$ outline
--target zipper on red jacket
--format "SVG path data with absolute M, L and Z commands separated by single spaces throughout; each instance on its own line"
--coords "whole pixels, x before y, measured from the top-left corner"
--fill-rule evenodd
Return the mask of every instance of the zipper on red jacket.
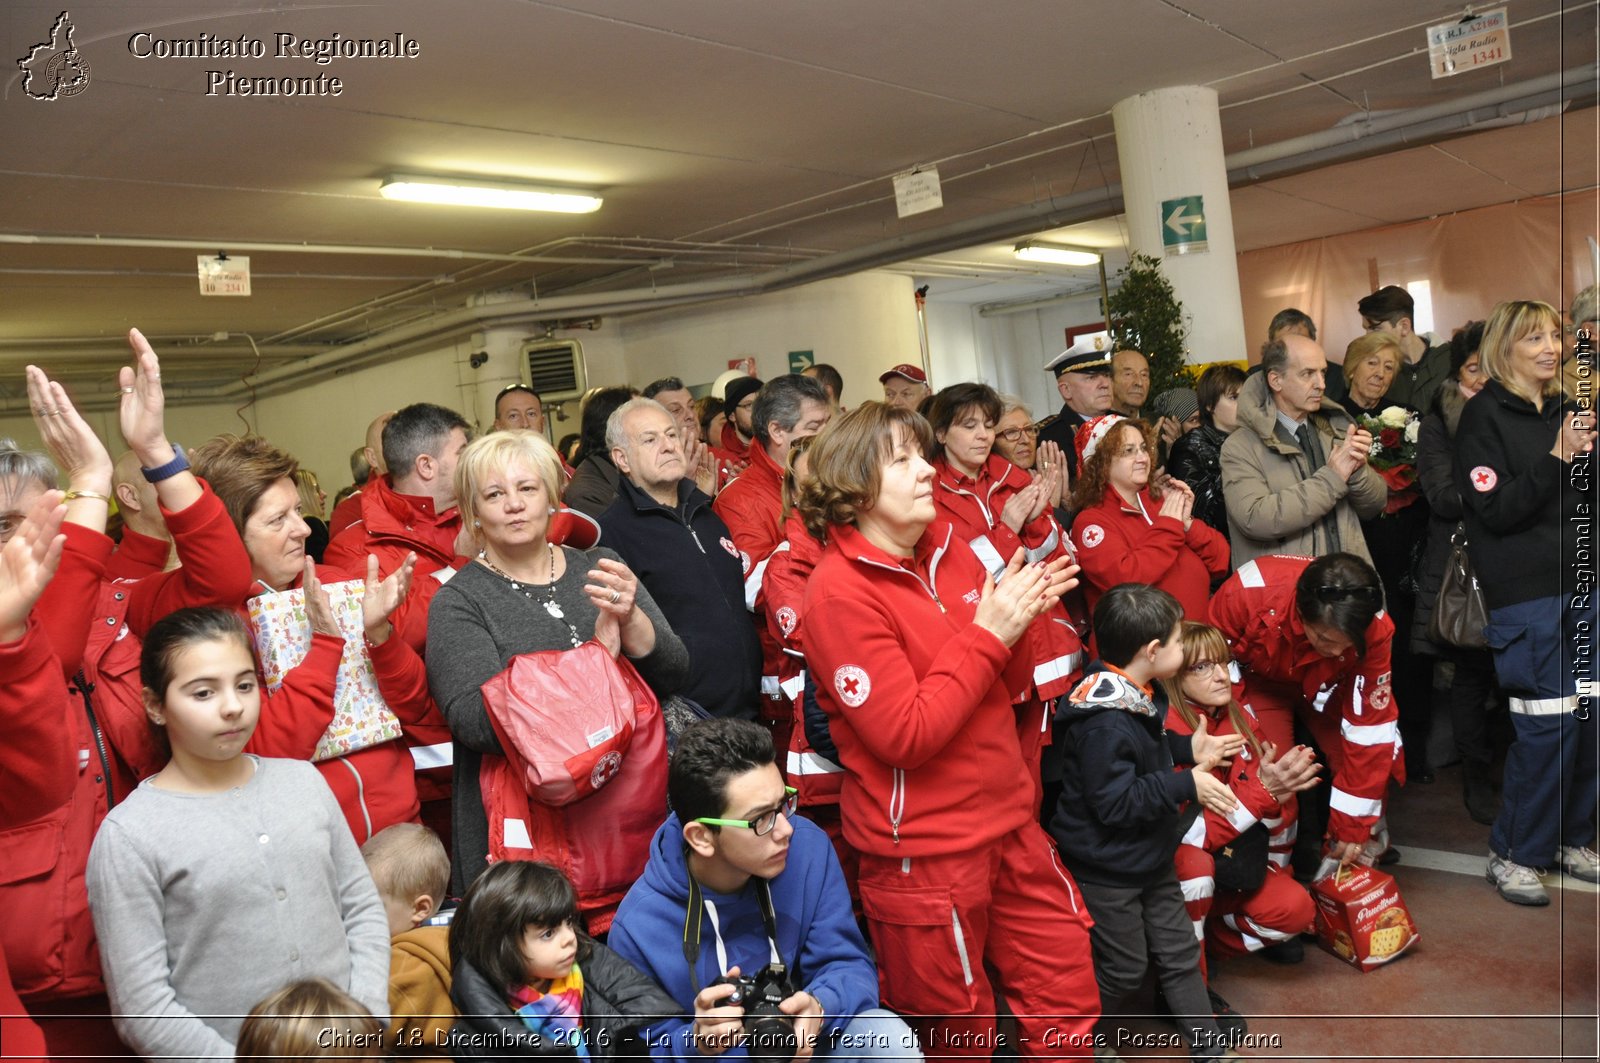
M 940 608 L 942 613 L 948 613 L 934 588 L 918 574 L 902 567 L 887 565 L 857 554 L 857 560 L 865 564 L 872 565 L 894 572 L 910 576 L 915 579 L 922 585 L 936 605 Z
M 96 685 L 87 682 L 84 674 L 81 670 L 74 675 L 72 682 L 82 698 L 98 757 L 101 765 L 108 811 L 115 803 L 112 776 L 103 733 L 94 711 L 91 695 Z

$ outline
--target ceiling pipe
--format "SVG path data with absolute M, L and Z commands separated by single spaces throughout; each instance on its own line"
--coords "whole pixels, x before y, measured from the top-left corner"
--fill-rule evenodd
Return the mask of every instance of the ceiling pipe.
M 495 303 L 458 309 L 268 370 L 251 379 L 215 389 L 177 392 L 169 396 L 175 405 L 268 397 L 378 362 L 462 339 L 474 331 L 492 327 L 513 327 L 561 317 L 616 315 L 764 294 L 902 261 L 1115 215 L 1124 207 L 1119 183 L 890 238 L 860 247 L 753 274 L 668 286 Z M 1356 159 L 1397 141 L 1409 146 L 1441 140 L 1489 120 L 1556 102 L 1594 101 L 1598 64 L 1590 64 L 1417 109 L 1354 123 L 1233 154 L 1225 159 L 1231 186 L 1240 187 L 1313 166 Z M 0 400 L 0 412 L 26 411 L 26 399 Z M 1559 93 L 1576 87 L 1583 91 L 1563 101 Z

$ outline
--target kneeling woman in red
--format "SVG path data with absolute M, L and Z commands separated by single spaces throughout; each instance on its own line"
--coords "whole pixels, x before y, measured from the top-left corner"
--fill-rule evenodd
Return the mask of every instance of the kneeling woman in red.
M 1103 592 L 1125 581 L 1154 585 L 1177 598 L 1189 619 L 1204 618 L 1213 576 L 1220 578 L 1229 571 L 1229 543 L 1224 536 L 1193 515 L 1194 493 L 1184 482 L 1169 478 L 1161 488 L 1150 487 L 1154 466 L 1153 429 L 1144 422 L 1107 414 L 1081 425 L 1076 435 L 1081 469 L 1073 501 L 1079 512 L 1073 524 L 1073 542 L 1087 588 L 1087 600 L 1091 611 Z
M 987 971 L 991 968 L 1020 1026 L 1022 1057 L 1089 1058 L 1100 1001 L 1092 967 L 1087 913 L 1075 884 L 1035 819 L 1035 792 L 1024 760 L 1014 703 L 1032 680 L 1029 626 L 1073 584 L 1066 562 L 1026 565 L 1019 549 L 996 584 L 967 545 L 945 524 L 935 524 L 934 470 L 923 458 L 931 433 L 922 417 L 875 402 L 864 404 L 828 427 L 811 448 L 812 479 L 803 486 L 800 508 L 810 532 L 828 540 L 804 601 L 807 659 L 846 774 L 841 797 L 844 835 L 861 853 L 859 890 L 877 953 L 883 1003 L 909 1016 L 924 1016 L 922 1044 L 927 1055 L 988 1058 L 995 1051 L 994 994 Z
M 1244 676 L 1241 701 L 1252 708 L 1263 736 L 1281 750 L 1292 746 L 1295 716 L 1304 721 L 1333 772 L 1323 855 L 1347 864 L 1360 858 L 1369 864 L 1388 847 L 1383 808 L 1390 778 L 1403 782 L 1405 777 L 1391 677 L 1390 646 L 1395 627 L 1382 608 L 1382 588 L 1373 566 L 1353 554 L 1335 553 L 1321 557 L 1265 556 L 1246 563 L 1213 595 L 1209 619 L 1225 636 Z M 1286 813 L 1285 837 L 1272 847 L 1281 853 L 1293 844 L 1294 825 Z
M 1176 678 L 1163 681 L 1169 700 L 1168 730 L 1180 734 L 1192 733 L 1203 717 L 1212 736 L 1244 735 L 1247 747 L 1225 768 L 1218 766 L 1239 804 L 1228 817 L 1201 808 L 1185 834 L 1174 858 L 1185 903 L 1202 945 L 1220 956 L 1258 953 L 1277 963 L 1298 963 L 1304 955 L 1297 935 L 1311 929 L 1314 901 L 1283 864 L 1268 860 L 1270 834 L 1283 830 L 1284 809 L 1294 810 L 1295 794 L 1316 785 L 1318 768 L 1312 751 L 1301 745 L 1285 752 L 1262 740 L 1251 712 L 1233 698 L 1231 658 L 1223 634 L 1210 625 L 1189 621 L 1182 624 L 1183 667 Z

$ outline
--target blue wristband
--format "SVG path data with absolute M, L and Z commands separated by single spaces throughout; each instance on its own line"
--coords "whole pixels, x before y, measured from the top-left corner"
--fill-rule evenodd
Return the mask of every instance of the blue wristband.
M 190 463 L 183 448 L 177 442 L 171 442 L 175 454 L 172 460 L 156 468 L 147 468 L 141 467 L 142 474 L 146 481 L 153 484 L 166 480 L 190 468 Z

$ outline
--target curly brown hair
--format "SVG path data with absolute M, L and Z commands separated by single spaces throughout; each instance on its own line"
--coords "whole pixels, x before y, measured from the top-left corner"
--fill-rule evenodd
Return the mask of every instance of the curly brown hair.
M 810 476 L 801 484 L 797 504 L 808 531 L 819 540 L 825 540 L 830 525 L 854 525 L 860 511 L 870 508 L 877 500 L 881 484 L 881 467 L 892 457 L 898 436 L 908 437 L 920 453 L 925 453 L 933 437 L 928 422 L 919 414 L 874 401 L 862 404 L 828 424 L 810 447 Z
M 1128 428 L 1133 428 L 1141 434 L 1150 450 L 1153 462 L 1156 451 L 1155 427 L 1141 419 L 1125 419 L 1113 425 L 1087 462 L 1081 462 L 1077 482 L 1073 489 L 1072 508 L 1078 511 L 1098 505 L 1104 496 L 1109 480 L 1110 465 L 1116 456 L 1122 434 Z M 1161 497 L 1152 477 L 1150 489 L 1153 497 Z

